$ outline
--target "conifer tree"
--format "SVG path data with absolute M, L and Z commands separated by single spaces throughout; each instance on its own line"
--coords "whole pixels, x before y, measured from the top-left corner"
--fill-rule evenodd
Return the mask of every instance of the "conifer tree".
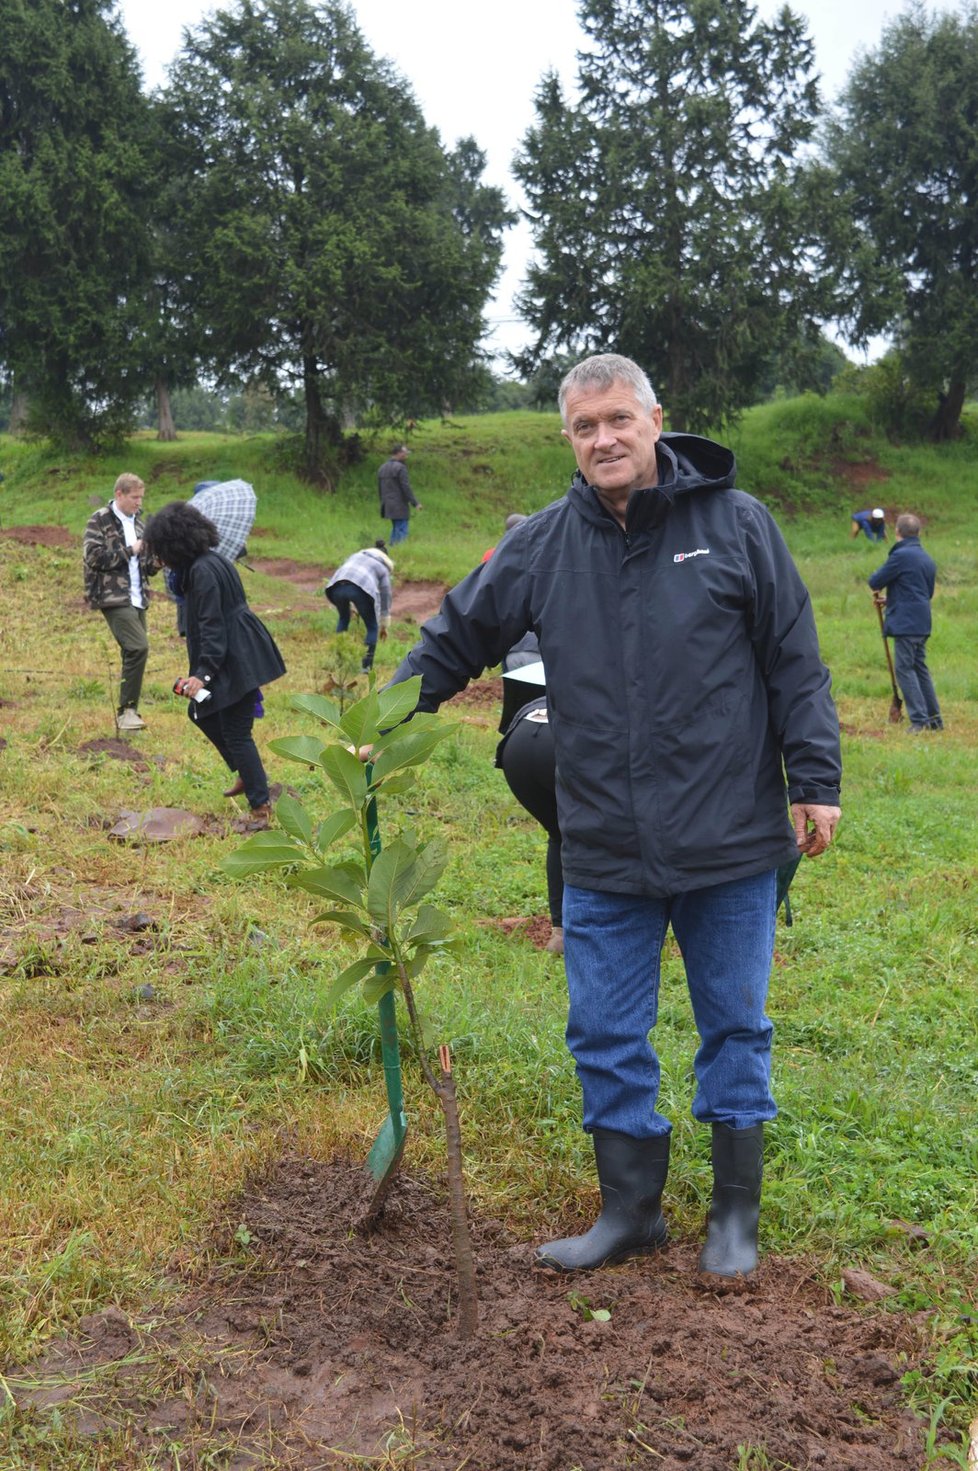
M 590 43 L 580 55 L 577 101 L 569 101 L 555 75 L 545 77 L 536 96 L 537 121 L 526 137 L 515 169 L 526 190 L 539 258 L 529 271 L 520 307 L 537 334 L 535 346 L 518 364 L 526 373 L 555 351 L 620 351 L 640 361 L 659 391 L 674 429 L 715 426 L 751 402 L 773 352 L 807 333 L 815 338 L 818 298 L 810 264 L 818 227 L 811 191 L 800 178 L 800 150 L 811 136 L 819 110 L 811 43 L 802 20 L 785 8 L 772 22 L 761 22 L 748 0 L 583 0 L 580 20 Z

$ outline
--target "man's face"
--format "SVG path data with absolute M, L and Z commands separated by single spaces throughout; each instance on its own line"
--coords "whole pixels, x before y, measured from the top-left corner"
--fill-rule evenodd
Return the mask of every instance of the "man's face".
M 145 488 L 142 484 L 132 489 L 115 492 L 115 501 L 120 510 L 126 515 L 133 516 L 141 509 L 145 493 Z
M 562 432 L 574 450 L 579 469 L 591 485 L 613 496 L 627 495 L 630 491 L 657 484 L 655 446 L 662 429 L 662 408 L 657 404 L 650 410 L 642 408 L 630 386 L 618 381 L 606 390 L 584 389 L 569 394 L 566 403 L 567 429 Z

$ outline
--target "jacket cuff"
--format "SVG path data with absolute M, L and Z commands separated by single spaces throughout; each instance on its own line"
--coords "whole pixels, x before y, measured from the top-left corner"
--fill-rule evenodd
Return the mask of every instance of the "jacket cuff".
M 789 803 L 801 803 L 825 806 L 840 806 L 840 789 L 836 787 L 826 787 L 810 785 L 797 785 L 788 787 L 788 797 Z

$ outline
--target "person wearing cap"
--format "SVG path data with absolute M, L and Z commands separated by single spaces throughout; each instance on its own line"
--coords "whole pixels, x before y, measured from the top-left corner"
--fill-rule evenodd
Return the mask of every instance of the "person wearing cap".
M 852 525 L 851 534 L 852 538 L 858 537 L 861 531 L 869 540 L 875 542 L 885 542 L 886 534 L 885 511 L 878 507 L 871 510 L 863 510 L 852 513 Z
M 393 562 L 387 554 L 386 543 L 379 539 L 374 546 L 355 552 L 340 565 L 325 588 L 325 596 L 338 610 L 337 633 L 345 633 L 349 627 L 353 609 L 361 616 L 365 632 L 365 649 L 360 672 L 367 673 L 372 668 L 377 640 L 387 638 L 391 611 Z

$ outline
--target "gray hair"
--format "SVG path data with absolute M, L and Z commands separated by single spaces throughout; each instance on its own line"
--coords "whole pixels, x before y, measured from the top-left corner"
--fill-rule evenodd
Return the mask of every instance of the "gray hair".
M 644 410 L 649 411 L 657 404 L 657 398 L 646 374 L 632 359 L 616 354 L 599 354 L 584 359 L 570 370 L 563 379 L 558 392 L 558 403 L 563 423 L 567 424 L 566 407 L 567 399 L 572 392 L 583 390 L 607 391 L 617 383 L 622 383 L 631 388 L 637 401 Z
M 896 529 L 901 537 L 918 537 L 922 526 L 919 519 L 914 513 L 902 513 L 896 519 Z

